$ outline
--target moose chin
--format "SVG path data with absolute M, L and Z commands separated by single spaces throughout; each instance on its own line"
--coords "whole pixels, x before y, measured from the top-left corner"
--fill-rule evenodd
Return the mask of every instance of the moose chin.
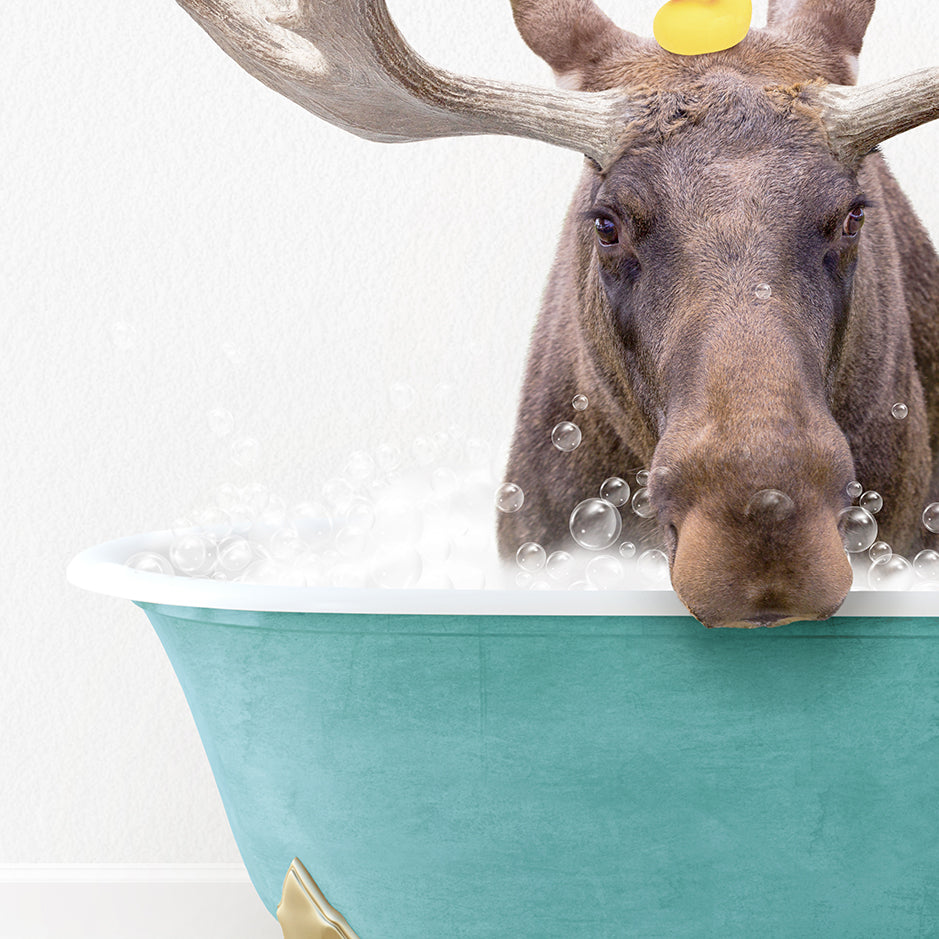
M 576 150 L 586 157 L 532 341 L 506 477 L 524 489 L 525 510 L 499 518 L 499 551 L 508 558 L 526 540 L 552 549 L 570 546 L 570 509 L 608 477 L 647 467 L 654 518 L 627 520 L 630 540 L 667 549 L 675 591 L 707 626 L 756 626 L 826 618 L 840 606 L 852 577 L 837 525 L 854 479 L 883 496 L 879 536 L 904 554 L 937 542 L 918 522 L 924 504 L 939 499 L 939 262 L 924 229 L 877 150 L 878 143 L 939 116 L 939 67 L 856 88 L 858 58 L 875 0 L 770 0 L 767 25 L 723 52 L 681 57 L 618 27 L 589 0 L 512 0 L 516 23 L 526 43 L 552 67 L 561 88 L 544 90 L 463 77 L 431 67 L 404 42 L 381 0 L 302 1 L 292 10 L 255 0 L 179 0 L 220 46 L 256 77 L 322 118 L 368 139 L 389 142 L 482 133 L 521 135 Z M 589 395 L 590 407 L 577 416 L 584 443 L 560 455 L 549 437 L 579 392 Z M 902 421 L 890 413 L 897 402 L 907 405 Z

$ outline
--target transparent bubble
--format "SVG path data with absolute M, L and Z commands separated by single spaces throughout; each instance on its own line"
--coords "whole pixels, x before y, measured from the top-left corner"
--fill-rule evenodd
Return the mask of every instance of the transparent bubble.
M 333 477 L 324 483 L 321 492 L 326 503 L 334 512 L 344 513 L 349 509 L 356 494 L 355 488 L 350 481 L 341 477 Z
M 283 562 L 293 562 L 307 550 L 307 545 L 301 538 L 296 529 L 289 527 L 283 527 L 274 532 L 269 543 L 271 553 L 276 560 Z
M 242 571 L 254 560 L 254 552 L 249 542 L 244 538 L 237 536 L 232 536 L 220 542 L 217 549 L 218 564 L 225 572 L 234 573 Z
M 602 550 L 611 546 L 618 538 L 622 529 L 622 519 L 617 508 L 608 501 L 597 497 L 580 502 L 572 511 L 569 521 L 570 532 L 577 544 L 589 550 Z
M 916 574 L 919 578 L 928 582 L 935 583 L 939 582 L 939 552 L 931 549 L 926 549 L 919 552 L 913 559 L 913 567 Z
M 586 410 L 589 404 L 589 400 L 586 395 L 580 394 L 576 394 L 572 400 L 572 405 L 575 410 L 580 411 Z
M 211 573 L 210 578 L 215 581 L 226 581 L 226 582 L 230 580 L 228 573 L 223 570 L 216 570 Z
M 873 563 L 868 572 L 868 585 L 875 590 L 907 590 L 912 584 L 915 578 L 913 567 L 907 559 L 899 555 L 892 554 L 887 558 L 883 558 Z
M 195 515 L 193 520 L 208 536 L 216 538 L 224 538 L 232 532 L 233 528 L 232 518 L 229 513 L 216 506 L 199 510 Z
M 631 503 L 633 512 L 641 517 L 646 518 L 654 516 L 655 511 L 650 498 L 648 488 L 639 488 L 633 495 Z
M 392 384 L 389 389 L 389 398 L 393 409 L 398 412 L 402 413 L 410 409 L 416 398 L 416 394 L 414 388 L 407 383 L 398 381 Z
M 544 568 L 547 560 L 547 554 L 544 548 L 539 544 L 535 542 L 526 542 L 517 549 L 516 556 L 516 563 L 521 570 L 527 572 L 536 572 Z
M 350 480 L 358 482 L 364 481 L 372 477 L 376 470 L 376 464 L 374 459 L 366 452 L 362 450 L 352 451 L 348 458 L 343 471 L 343 476 Z
M 445 570 L 425 570 L 416 586 L 421 589 L 442 590 L 450 590 L 454 589 L 453 582 Z
M 376 450 L 376 461 L 379 468 L 385 472 L 390 472 L 398 468 L 401 463 L 401 453 L 400 448 L 393 444 L 386 443 L 378 446 Z
M 515 483 L 507 482 L 501 485 L 496 492 L 495 503 L 498 510 L 504 513 L 513 513 L 520 510 L 524 501 L 524 494 L 521 488 Z
M 488 465 L 492 457 L 491 448 L 487 442 L 475 437 L 470 437 L 465 442 L 465 448 L 467 461 L 470 466 L 475 467 L 479 467 Z
M 612 589 L 622 585 L 624 570 L 621 560 L 611 555 L 603 554 L 592 558 L 586 565 L 585 574 L 587 582 L 592 586 L 601 590 Z
M 516 573 L 515 580 L 515 585 L 521 589 L 529 589 L 534 582 L 534 576 L 526 570 L 521 570 Z
M 261 585 L 272 585 L 280 583 L 279 569 L 276 563 L 268 558 L 260 558 L 249 565 L 239 579 L 246 583 Z
M 619 477 L 610 477 L 601 484 L 599 496 L 618 508 L 623 506 L 629 501 L 630 493 L 630 488 L 628 483 L 623 479 Z
M 868 550 L 876 540 L 878 528 L 876 520 L 867 510 L 856 505 L 842 510 L 838 517 L 838 527 L 845 549 L 850 553 L 857 553 Z
M 641 487 L 645 487 L 648 485 L 650 474 L 648 470 L 641 470 L 636 473 L 636 480 L 637 484 Z
M 650 549 L 641 554 L 637 562 L 637 569 L 641 576 L 650 581 L 658 584 L 667 583 L 669 579 L 669 567 L 667 555 L 661 549 Z
M 366 532 L 372 529 L 375 523 L 375 509 L 372 503 L 367 499 L 360 497 L 355 497 L 349 505 L 345 513 L 345 520 L 347 524 Z
M 775 489 L 767 489 L 757 492 L 749 501 L 745 509 L 745 514 L 749 517 L 763 519 L 770 522 L 778 523 L 784 521 L 795 513 L 795 505 L 793 501 L 787 494 Z
M 249 436 L 241 436 L 232 441 L 231 448 L 231 454 L 232 458 L 237 465 L 244 467 L 248 467 L 256 463 L 260 454 L 260 443 L 255 437 Z
M 765 283 L 761 283 L 756 286 L 754 293 L 758 300 L 768 300 L 772 295 L 772 290 L 771 285 Z
M 923 513 L 922 518 L 923 524 L 926 529 L 934 533 L 939 533 L 939 501 L 926 506 Z
M 232 532 L 239 534 L 245 534 L 250 530 L 253 524 L 255 514 L 251 506 L 243 501 L 232 505 L 228 508 L 228 513 L 231 520 Z
M 294 505 L 287 514 L 287 519 L 290 525 L 297 531 L 299 536 L 315 551 L 322 550 L 328 543 L 332 534 L 332 522 L 328 511 L 324 504 L 306 501 Z
M 576 561 L 570 553 L 562 550 L 558 550 L 550 554 L 547 558 L 545 568 L 548 577 L 556 583 L 564 585 L 571 583 L 576 578 L 577 568 Z
M 174 567 L 167 558 L 156 552 L 145 551 L 136 553 L 127 559 L 126 566 L 141 571 L 169 575 L 174 575 Z
M 567 421 L 559 422 L 553 429 L 552 434 L 552 442 L 557 449 L 563 452 L 570 452 L 576 449 L 580 444 L 582 440 L 582 434 L 580 428 L 571 422 Z
M 215 408 L 207 412 L 206 416 L 210 431 L 217 437 L 224 437 L 228 435 L 233 431 L 235 423 L 232 412 L 223 408 Z
M 377 586 L 385 588 L 405 588 L 414 586 L 422 574 L 422 558 L 412 545 L 393 544 L 382 546 L 377 550 L 370 566 L 371 576 Z
M 892 555 L 892 549 L 888 543 L 881 541 L 877 541 L 869 548 L 868 555 L 872 561 L 877 561 L 888 557 Z
M 305 585 L 311 587 L 322 586 L 326 581 L 326 570 L 322 558 L 316 554 L 306 553 L 297 558 L 293 565 L 295 570 L 303 576 Z
M 546 581 L 538 579 L 535 579 L 530 586 L 530 590 L 535 591 L 542 591 L 551 590 L 551 585 Z
M 867 510 L 873 515 L 878 513 L 883 508 L 883 500 L 881 495 L 874 491 L 867 491 L 861 495 L 858 501 L 859 506 Z
M 169 553 L 169 558 L 175 568 L 182 573 L 191 574 L 202 572 L 210 566 L 212 559 L 212 551 L 210 543 L 206 537 L 199 533 L 192 532 L 180 535 L 173 540 Z
M 132 326 L 125 322 L 121 321 L 115 321 L 110 324 L 109 331 L 110 339 L 115 348 L 121 351 L 126 351 L 132 348 L 136 342 L 136 331 Z
M 625 541 L 619 545 L 619 553 L 622 558 L 628 560 L 634 558 L 637 552 L 637 548 L 635 544 L 629 541 Z
M 903 420 L 908 416 L 909 410 L 908 406 L 905 403 L 899 402 L 894 404 L 891 410 L 891 416 L 898 420 Z
M 849 483 L 846 488 L 846 492 L 849 498 L 856 499 L 861 496 L 864 491 L 864 489 L 861 483 L 855 480 Z

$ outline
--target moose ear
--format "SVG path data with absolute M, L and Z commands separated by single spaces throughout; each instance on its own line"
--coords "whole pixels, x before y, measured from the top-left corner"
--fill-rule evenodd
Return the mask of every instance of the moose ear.
M 634 35 L 620 28 L 601 11 L 592 0 L 511 0 L 515 23 L 525 43 L 552 68 L 560 85 L 571 90 L 581 90 L 590 84 L 590 74 L 594 66 L 634 47 L 638 41 Z
M 831 57 L 831 65 L 824 77 L 840 84 L 855 84 L 858 72 L 858 59 L 867 27 L 874 11 L 875 0 L 770 0 L 767 21 L 769 29 L 819 49 Z

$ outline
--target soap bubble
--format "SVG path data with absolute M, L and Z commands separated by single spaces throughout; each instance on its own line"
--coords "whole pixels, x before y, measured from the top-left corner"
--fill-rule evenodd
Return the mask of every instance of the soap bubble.
M 768 300 L 772 295 L 772 289 L 770 285 L 766 283 L 761 283 L 756 286 L 754 293 L 756 297 L 761 300 Z
M 669 567 L 667 555 L 661 549 L 651 549 L 642 553 L 637 562 L 637 570 L 644 578 L 655 583 L 666 583 L 669 579 Z
M 413 405 L 416 395 L 414 388 L 406 383 L 401 381 L 392 383 L 389 389 L 389 396 L 392 407 L 395 411 L 402 413 L 406 411 Z
M 552 435 L 552 442 L 557 449 L 563 452 L 571 452 L 579 446 L 582 440 L 582 434 L 580 428 L 571 422 L 567 421 L 562 421 L 553 428 Z
M 898 420 L 903 420 L 908 416 L 909 410 L 908 406 L 905 403 L 899 402 L 893 405 L 891 412 L 892 417 Z
M 431 473 L 431 486 L 435 494 L 447 498 L 453 495 L 459 487 L 459 480 L 455 472 L 451 469 L 447 467 L 438 467 Z
M 621 585 L 624 574 L 623 565 L 619 559 L 611 555 L 603 554 L 592 558 L 586 565 L 585 574 L 588 583 L 599 590 L 611 589 Z
M 939 533 L 939 502 L 928 504 L 923 512 L 922 519 L 924 525 L 930 532 Z
M 224 538 L 232 532 L 233 526 L 232 519 L 229 513 L 216 506 L 210 506 L 195 513 L 193 520 L 198 527 L 204 529 L 204 533 L 213 538 Z
M 578 411 L 584 411 L 588 407 L 589 399 L 584 394 L 578 394 L 573 397 L 572 404 L 573 408 Z
M 495 505 L 502 513 L 514 513 L 520 510 L 524 501 L 524 493 L 518 485 L 510 482 L 506 482 L 501 485 L 496 492 Z
M 525 570 L 520 570 L 516 573 L 515 580 L 515 585 L 521 589 L 530 589 L 534 582 L 534 575 Z
M 939 552 L 931 549 L 924 549 L 917 554 L 913 560 L 913 568 L 918 577 L 928 582 L 935 583 L 939 582 Z
M 793 501 L 786 493 L 773 489 L 766 489 L 758 492 L 750 499 L 745 508 L 745 514 L 749 517 L 760 518 L 770 522 L 779 523 L 784 521 L 795 513 L 795 505 Z
M 633 512 L 643 518 L 648 518 L 655 515 L 655 511 L 650 498 L 648 488 L 639 488 L 633 495 L 631 504 Z
M 307 550 L 307 545 L 300 537 L 296 529 L 289 527 L 283 527 L 274 532 L 269 541 L 271 553 L 276 560 L 283 562 L 293 562 Z
M 272 528 L 283 525 L 286 517 L 287 509 L 286 504 L 282 498 L 278 496 L 269 494 L 265 504 L 258 512 L 257 521 L 264 527 Z
M 876 540 L 878 528 L 876 520 L 867 510 L 858 506 L 853 506 L 842 510 L 838 517 L 838 527 L 845 549 L 850 553 L 857 553 L 868 550 Z
M 849 498 L 855 499 L 862 495 L 864 489 L 861 483 L 855 480 L 849 483 L 846 488 L 846 492 Z
M 254 560 L 254 553 L 249 543 L 245 538 L 238 536 L 232 536 L 220 542 L 217 549 L 218 565 L 227 572 L 234 573 L 242 571 Z
M 551 553 L 547 558 L 545 568 L 549 578 L 559 584 L 566 585 L 572 582 L 576 575 L 576 562 L 571 554 L 562 550 L 558 550 Z
M 590 550 L 602 550 L 611 546 L 618 538 L 622 529 L 622 519 L 617 508 L 605 499 L 592 498 L 580 502 L 572 511 L 569 521 L 569 527 L 573 538 L 580 546 Z
M 343 514 L 349 509 L 356 494 L 355 488 L 347 479 L 340 477 L 333 477 L 325 482 L 322 487 L 322 496 L 328 506 L 338 513 Z
M 618 508 L 624 505 L 628 502 L 630 495 L 630 488 L 628 483 L 623 479 L 619 477 L 610 477 L 601 484 L 599 496 Z
M 418 466 L 429 466 L 437 461 L 439 454 L 439 450 L 437 442 L 431 437 L 422 435 L 415 438 L 412 443 L 411 450 L 413 456 Z
M 619 553 L 621 557 L 627 560 L 632 559 L 637 554 L 637 548 L 635 544 L 629 541 L 625 541 L 619 545 Z
M 362 567 L 347 562 L 334 564 L 329 572 L 328 579 L 331 586 L 346 589 L 360 589 L 366 586 L 367 580 L 367 573 Z
M 890 545 L 882 541 L 876 541 L 869 549 L 868 554 L 872 561 L 876 561 L 890 557 L 893 554 Z
M 295 529 L 300 537 L 314 550 L 322 550 L 328 543 L 332 534 L 332 524 L 330 516 L 325 506 L 320 503 L 306 501 L 294 505 L 287 514 L 287 522 Z
M 521 570 L 527 572 L 535 572 L 544 568 L 547 560 L 547 554 L 544 548 L 539 544 L 535 542 L 526 542 L 517 549 L 516 556 L 516 563 Z
M 216 408 L 207 412 L 206 416 L 210 431 L 217 437 L 225 437 L 233 431 L 235 423 L 232 412 L 223 408 Z
M 868 572 L 868 583 L 871 588 L 877 590 L 906 590 L 912 585 L 914 578 L 914 571 L 910 562 L 906 558 L 892 553 L 890 557 L 880 559 L 872 564 Z
M 241 436 L 232 441 L 231 448 L 231 454 L 232 458 L 237 465 L 244 467 L 248 467 L 256 463 L 260 453 L 260 443 L 254 436 Z
M 156 552 L 146 551 L 136 553 L 127 559 L 126 566 L 144 572 L 169 575 L 173 575 L 174 569 L 170 561 L 162 555 Z
M 266 558 L 260 558 L 252 563 L 238 579 L 246 583 L 260 585 L 272 585 L 281 583 L 280 570 L 273 560 Z
M 874 491 L 867 491 L 861 495 L 858 501 L 859 506 L 865 509 L 873 515 L 878 513 L 883 508 L 883 500 L 881 495 Z
M 211 546 L 207 538 L 199 533 L 192 532 L 183 534 L 175 538 L 170 546 L 169 557 L 174 567 L 182 573 L 191 574 L 202 572 L 211 564 L 212 554 Z
M 349 504 L 344 514 L 346 523 L 365 532 L 372 529 L 375 522 L 375 510 L 373 505 L 369 500 L 362 497 L 355 497 Z
M 414 586 L 422 574 L 422 559 L 414 546 L 403 544 L 391 544 L 380 547 L 373 558 L 370 567 L 371 577 L 379 587 L 390 588 L 405 588 Z
M 650 474 L 648 470 L 641 470 L 636 473 L 636 481 L 639 487 L 645 487 L 648 485 Z

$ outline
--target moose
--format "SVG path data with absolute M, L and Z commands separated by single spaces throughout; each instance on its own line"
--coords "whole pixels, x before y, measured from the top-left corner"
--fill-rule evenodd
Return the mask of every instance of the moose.
M 653 518 L 631 520 L 633 540 L 666 548 L 673 587 L 688 609 L 706 626 L 767 626 L 828 617 L 841 605 L 853 578 L 837 523 L 854 479 L 883 495 L 879 535 L 901 553 L 937 544 L 919 520 L 924 505 L 939 498 L 939 260 L 922 225 L 877 150 L 882 141 L 939 116 L 939 67 L 867 86 L 856 86 L 858 58 L 875 0 L 770 0 L 766 28 L 754 28 L 731 50 L 692 56 L 676 55 L 615 25 L 591 0 L 511 0 L 515 22 L 526 44 L 551 66 L 560 87 L 538 89 L 458 76 L 432 67 L 406 44 L 381 0 L 297 0 L 291 9 L 263 0 L 178 0 L 223 49 L 257 78 L 315 114 L 364 138 L 389 142 L 483 133 L 518 135 L 573 149 L 586 157 L 533 336 L 506 476 L 525 492 L 524 511 L 499 517 L 499 551 L 510 557 L 523 541 L 537 541 L 550 550 L 569 545 L 569 511 L 610 476 L 646 466 Z M 583 392 L 591 405 L 577 416 L 585 444 L 559 458 L 550 429 L 571 416 L 571 400 Z

